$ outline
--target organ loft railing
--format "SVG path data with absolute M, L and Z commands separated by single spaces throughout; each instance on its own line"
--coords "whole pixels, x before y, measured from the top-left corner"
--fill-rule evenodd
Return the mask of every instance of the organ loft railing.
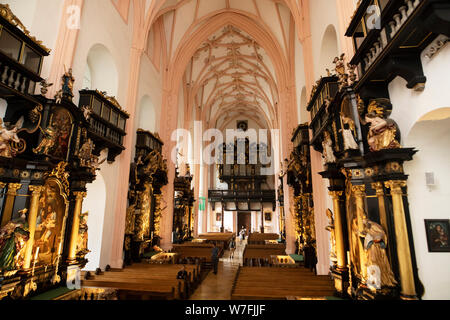
M 270 167 L 270 155 L 267 144 L 261 143 L 253 143 L 247 138 L 243 138 L 239 140 L 237 139 L 232 143 L 223 143 L 218 159 L 218 166 L 219 180 L 223 183 L 227 183 L 229 190 L 209 190 L 208 197 L 214 211 L 216 203 L 222 203 L 222 218 L 225 211 L 261 211 L 261 232 L 264 233 L 264 205 L 269 206 L 274 212 L 276 208 L 276 197 L 275 190 L 271 189 L 268 184 L 269 177 L 273 177 L 273 174 L 266 172 L 269 165 Z M 224 231 L 224 219 L 222 219 L 222 225 L 221 230 Z

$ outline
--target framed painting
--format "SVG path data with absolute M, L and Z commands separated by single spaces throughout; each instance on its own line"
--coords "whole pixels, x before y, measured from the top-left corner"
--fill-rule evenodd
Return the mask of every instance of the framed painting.
M 426 219 L 425 222 L 426 232 L 429 252 L 450 252 L 449 234 L 450 232 L 450 220 L 441 219 Z

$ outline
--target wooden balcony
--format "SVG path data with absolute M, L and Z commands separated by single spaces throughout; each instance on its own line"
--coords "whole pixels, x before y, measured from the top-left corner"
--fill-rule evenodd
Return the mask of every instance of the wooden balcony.
M 157 134 L 154 134 L 148 131 L 141 129 L 137 129 L 136 152 L 136 161 L 139 156 L 142 156 L 144 158 L 153 151 L 155 151 L 162 154 L 162 148 L 164 144 Z
M 450 2 L 446 0 L 363 0 L 357 10 L 346 33 L 347 37 L 352 37 L 356 53 L 350 63 L 357 66 L 360 80 L 354 89 L 365 99 L 383 96 L 388 98 L 387 86 L 395 77 L 400 76 L 406 80 L 408 88 L 418 91 L 423 90 L 426 80 L 422 67 L 421 52 L 441 34 L 450 36 Z
M 310 144 L 314 144 L 322 133 L 324 129 L 329 123 L 330 119 L 330 114 L 326 111 L 329 104 L 335 97 L 339 90 L 338 78 L 334 76 L 328 77 L 321 78 L 317 85 L 315 90 L 311 96 L 311 99 L 306 109 L 311 113 L 312 120 L 310 126 L 313 132 L 313 136 Z
M 275 203 L 276 197 L 275 190 L 270 190 L 248 191 L 241 191 L 219 190 L 209 190 L 208 196 L 209 202 L 262 202 L 266 203 L 270 202 Z
M 113 162 L 118 155 L 125 149 L 123 145 L 123 139 L 126 134 L 125 130 L 126 126 L 126 122 L 129 116 L 120 106 L 114 98 L 109 97 L 98 91 L 90 90 L 81 90 L 79 106 L 80 108 L 88 106 L 92 111 L 89 118 L 90 125 L 88 131 L 89 137 L 94 141 L 95 145 L 94 154 L 99 155 L 102 150 L 108 148 L 108 161 Z
M 40 75 L 44 57 L 49 55 L 50 50 L 37 41 L 13 14 L 7 5 L 0 4 L 0 97 L 7 98 L 11 96 L 24 98 L 35 103 L 37 102 L 32 96 L 35 92 L 36 84 L 43 80 Z

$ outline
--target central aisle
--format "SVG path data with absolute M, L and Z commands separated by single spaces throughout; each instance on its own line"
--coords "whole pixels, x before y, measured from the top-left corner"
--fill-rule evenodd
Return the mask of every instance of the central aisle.
M 189 300 L 231 300 L 231 293 L 234 280 L 235 280 L 237 271 L 243 260 L 242 257 L 247 241 L 241 241 L 240 239 L 236 238 L 237 247 L 233 259 L 230 259 L 230 251 L 225 251 L 223 258 L 221 258 L 219 264 L 218 273 L 216 276 L 211 270 L 206 278 L 196 290 Z

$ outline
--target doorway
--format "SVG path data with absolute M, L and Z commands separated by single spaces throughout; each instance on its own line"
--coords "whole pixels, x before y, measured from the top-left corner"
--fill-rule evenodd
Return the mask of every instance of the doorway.
M 246 230 L 246 236 L 247 238 L 251 231 L 251 212 L 238 212 L 238 234 L 242 228 L 243 226 Z

